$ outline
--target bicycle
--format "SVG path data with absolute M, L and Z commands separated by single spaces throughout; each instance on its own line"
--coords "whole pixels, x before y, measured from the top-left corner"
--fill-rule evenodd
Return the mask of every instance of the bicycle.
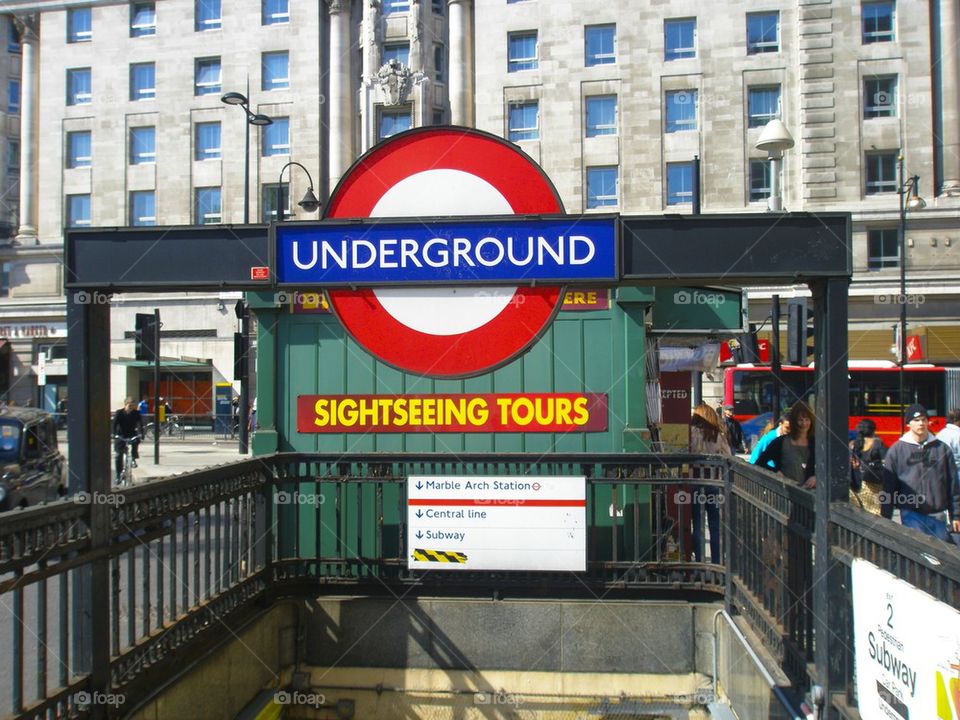
M 133 469 L 134 467 L 134 461 L 132 455 L 132 447 L 134 443 L 139 442 L 140 438 L 136 437 L 124 438 L 120 436 L 114 436 L 113 439 L 119 443 L 123 444 L 122 452 L 123 456 L 120 475 L 116 479 L 116 487 L 128 487 L 133 485 L 134 481 Z
M 159 431 L 161 436 L 176 437 L 182 441 L 185 437 L 185 428 L 179 416 L 170 415 L 159 425 Z M 156 432 L 156 422 L 150 422 L 145 425 L 145 437 Z

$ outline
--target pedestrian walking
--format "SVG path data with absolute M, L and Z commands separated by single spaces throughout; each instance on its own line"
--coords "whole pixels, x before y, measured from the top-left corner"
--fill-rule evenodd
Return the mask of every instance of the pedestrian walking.
M 857 425 L 857 436 L 850 444 L 851 480 L 851 501 L 868 512 L 876 515 L 880 514 L 880 498 L 883 488 L 883 466 L 886 450 L 880 438 L 876 436 L 876 423 L 868 418 L 864 418 Z
M 776 425 L 765 428 L 764 432 L 759 439 L 751 452 L 749 459 L 750 464 L 758 464 L 758 460 L 760 456 L 773 440 L 788 433 L 789 431 L 789 420 L 787 414 L 783 413 L 780 417 Z M 766 466 L 772 468 L 775 466 L 769 461 Z
M 693 485 L 693 494 L 685 493 L 692 505 L 692 534 L 694 558 L 698 562 L 703 560 L 701 549 L 703 542 L 703 516 L 700 505 L 706 515 L 709 534 L 710 562 L 717 564 L 721 563 L 719 505 L 723 497 L 716 486 Z M 689 451 L 694 454 L 715 454 L 728 456 L 732 454 L 723 424 L 713 408 L 702 402 L 694 408 L 690 423 Z
M 731 404 L 724 404 L 723 409 L 723 421 L 726 431 L 726 435 L 729 441 L 731 449 L 734 454 L 739 453 L 746 453 L 747 450 L 744 439 L 744 435 L 741 424 L 735 419 L 733 411 L 735 407 Z
M 814 417 L 808 406 L 803 401 L 798 401 L 791 408 L 788 414 L 789 432 L 773 440 L 759 456 L 756 464 L 761 465 L 771 463 L 775 471 L 784 475 L 805 488 L 810 489 L 816 487 L 814 441 Z

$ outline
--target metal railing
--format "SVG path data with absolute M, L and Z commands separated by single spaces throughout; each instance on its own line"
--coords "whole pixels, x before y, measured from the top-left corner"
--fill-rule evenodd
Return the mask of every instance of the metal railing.
M 375 455 L 351 456 L 280 454 L 182 475 L 98 497 L 79 495 L 61 502 L 0 516 L 0 653 L 0 717 L 109 717 L 120 713 L 116 698 L 140 699 L 229 636 L 229 632 L 280 598 L 348 590 L 373 594 L 412 589 L 422 592 L 577 594 L 726 599 L 728 610 L 743 617 L 799 690 L 808 688 L 820 671 L 812 666 L 815 639 L 812 607 L 814 506 L 812 494 L 742 461 L 691 455 Z M 407 568 L 407 478 L 411 476 L 565 476 L 586 478 L 586 572 L 423 572 Z M 860 510 L 837 504 L 831 528 L 832 555 L 841 563 L 862 556 L 948 603 L 960 604 L 960 554 Z M 844 625 L 835 629 L 849 651 L 837 660 L 847 671 L 847 705 L 854 707 L 851 610 L 846 608 Z M 707 498 L 717 512 L 719 557 L 704 563 L 711 526 Z M 694 514 L 705 532 L 693 546 Z

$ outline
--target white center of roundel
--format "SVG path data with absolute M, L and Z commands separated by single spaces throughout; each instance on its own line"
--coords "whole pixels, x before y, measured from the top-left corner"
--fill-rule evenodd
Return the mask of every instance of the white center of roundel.
M 516 287 L 477 287 L 468 286 L 458 287 L 378 288 L 373 291 L 383 308 L 401 324 L 423 333 L 434 335 L 452 335 L 464 333 L 483 326 L 499 315 L 515 295 Z M 506 198 L 488 182 L 476 176 L 459 170 L 435 169 L 414 174 L 397 183 L 383 195 L 371 212 L 371 217 L 464 216 L 513 214 L 513 210 Z

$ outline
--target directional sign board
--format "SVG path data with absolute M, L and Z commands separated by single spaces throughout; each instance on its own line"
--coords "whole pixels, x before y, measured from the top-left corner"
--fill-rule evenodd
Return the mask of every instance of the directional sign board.
M 408 480 L 408 564 L 411 569 L 438 570 L 526 570 L 582 572 L 586 570 L 586 502 L 584 477 L 412 476 Z

